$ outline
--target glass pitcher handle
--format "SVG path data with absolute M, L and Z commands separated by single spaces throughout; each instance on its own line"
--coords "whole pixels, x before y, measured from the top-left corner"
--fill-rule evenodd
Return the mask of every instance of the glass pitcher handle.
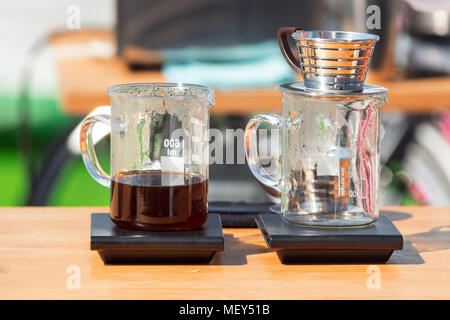
M 269 173 L 262 165 L 257 148 L 257 141 L 256 136 L 258 127 L 263 123 L 269 123 L 270 125 L 281 129 L 281 125 L 280 116 L 273 114 L 267 115 L 259 115 L 249 120 L 245 130 L 245 152 L 249 168 L 258 181 L 263 185 L 270 194 L 279 197 L 280 193 L 280 188 L 279 186 L 280 180 Z M 276 158 L 276 156 L 272 156 L 272 160 Z
M 109 188 L 111 183 L 110 177 L 101 167 L 98 161 L 95 150 L 95 144 L 93 138 L 93 133 L 94 125 L 98 123 L 102 123 L 110 128 L 110 118 L 111 116 L 110 107 L 98 107 L 85 118 L 81 123 L 80 136 L 80 146 L 82 158 L 89 173 L 97 182 Z

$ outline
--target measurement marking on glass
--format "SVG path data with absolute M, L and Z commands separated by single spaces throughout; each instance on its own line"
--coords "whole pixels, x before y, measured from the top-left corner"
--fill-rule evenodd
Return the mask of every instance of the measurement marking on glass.
M 167 148 L 179 148 L 180 146 L 180 140 L 178 139 L 165 139 L 164 142 L 164 147 Z
M 167 155 L 169 156 L 173 156 L 173 157 L 177 156 L 177 152 L 178 151 L 174 150 L 167 149 Z
M 181 148 L 181 153 L 183 148 L 179 139 L 164 139 L 163 144 L 163 145 L 166 150 L 166 155 L 169 156 L 173 157 L 178 156 L 178 155 L 180 152 L 180 146 Z
M 365 184 L 366 179 L 364 178 L 360 178 L 361 192 L 361 199 L 366 199 Z
M 345 195 L 345 189 L 344 191 L 345 181 L 345 168 L 341 167 L 340 169 L 339 182 L 338 180 L 339 186 L 339 197 Z
M 201 150 L 202 142 L 200 138 L 202 132 L 202 128 L 203 124 L 202 123 L 199 119 L 195 117 L 191 117 L 191 121 L 194 125 L 195 126 L 194 131 L 194 135 L 191 136 L 192 147 L 192 151 L 193 153 L 191 157 L 192 161 L 195 163 L 201 163 L 201 159 L 200 155 L 196 154 L 196 150 Z

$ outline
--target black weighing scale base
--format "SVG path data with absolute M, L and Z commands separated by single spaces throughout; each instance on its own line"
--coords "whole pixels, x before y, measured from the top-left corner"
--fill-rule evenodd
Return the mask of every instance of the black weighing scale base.
M 268 247 L 276 251 L 281 262 L 286 264 L 295 263 L 382 263 L 387 261 L 395 250 L 401 250 L 403 246 L 403 238 L 399 231 L 387 217 L 381 214 L 377 221 L 365 227 L 351 228 L 326 228 L 304 227 L 284 222 L 279 214 L 264 213 L 259 215 L 256 221 Z
M 111 221 L 109 214 L 105 213 L 93 213 L 91 216 L 91 250 L 99 251 L 98 252 L 105 264 L 200 264 L 209 263 L 216 252 L 224 250 L 224 240 L 220 216 L 217 214 L 209 214 L 208 219 L 201 229 L 186 231 L 142 231 L 120 228 Z

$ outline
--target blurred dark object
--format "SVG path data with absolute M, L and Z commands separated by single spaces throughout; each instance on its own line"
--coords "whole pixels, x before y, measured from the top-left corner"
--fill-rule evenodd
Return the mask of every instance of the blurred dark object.
M 450 0 L 425 0 L 405 0 L 406 5 L 405 8 L 406 13 L 405 18 L 405 28 L 411 35 L 418 36 L 433 36 L 447 38 L 447 41 L 450 40 Z
M 154 66 L 163 63 L 162 50 L 167 49 L 179 49 L 189 47 L 224 47 L 235 45 L 256 43 L 271 40 L 276 40 L 277 28 L 287 25 L 300 25 L 306 29 L 313 29 L 318 28 L 317 19 L 321 13 L 322 1 L 288 0 L 280 0 L 276 1 L 268 0 L 171 0 L 160 1 L 156 0 L 117 0 L 117 32 L 118 54 L 126 60 L 131 66 Z
M 221 217 L 222 225 L 225 228 L 256 228 L 257 226 L 255 220 L 259 214 L 264 213 L 270 213 L 270 207 L 274 204 L 270 202 L 266 203 L 258 203 L 236 202 L 209 202 L 208 207 L 208 213 L 219 213 Z
M 439 115 L 436 115 L 429 121 L 424 122 L 417 126 L 414 133 L 414 140 L 407 146 L 404 156 L 403 165 L 405 170 L 404 175 L 404 180 L 408 182 L 409 189 L 415 199 L 422 205 L 429 205 L 446 206 L 450 205 L 450 112 L 444 112 Z
M 448 206 L 450 202 L 450 155 L 450 113 L 444 111 L 436 114 L 426 114 L 408 115 L 391 113 L 382 119 L 383 127 L 387 134 L 381 145 L 381 158 L 382 168 L 380 178 L 380 184 L 382 196 L 381 205 L 421 205 Z
M 426 76 L 446 75 L 450 74 L 450 66 L 448 62 L 450 59 L 450 0 L 429 1 L 419 0 L 406 0 L 404 7 L 405 16 L 404 23 L 404 27 L 405 31 L 399 39 L 399 46 L 398 59 L 411 77 Z

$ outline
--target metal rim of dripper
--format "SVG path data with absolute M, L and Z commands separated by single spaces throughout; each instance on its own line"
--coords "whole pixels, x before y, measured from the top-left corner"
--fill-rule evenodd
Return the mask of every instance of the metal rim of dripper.
M 203 85 L 184 83 L 179 82 L 177 83 L 134 83 L 115 85 L 107 88 L 107 93 L 111 96 L 117 96 L 127 98 L 166 100 L 180 100 L 188 98 L 199 99 L 204 101 L 211 107 L 215 105 L 214 89 Z M 176 90 L 187 90 L 194 89 L 202 91 L 205 93 L 205 97 L 197 96 L 199 95 L 190 94 L 174 95 L 174 93 L 164 94 L 160 94 L 166 91 L 155 90 L 159 88 L 165 88 L 169 89 L 172 88 Z M 134 94 L 130 92 L 121 92 L 117 90 L 125 89 L 140 88 L 146 88 L 153 88 L 152 94 L 149 94 L 138 92 L 138 94 Z
M 386 94 L 389 90 L 383 87 L 378 86 L 369 84 L 364 84 L 361 91 L 344 91 L 334 90 L 326 91 L 316 90 L 312 90 L 306 86 L 304 82 L 290 82 L 288 83 L 283 83 L 278 87 L 282 94 L 286 94 L 285 93 L 304 96 L 309 97 L 323 97 L 327 99 L 331 97 L 335 97 L 338 99 L 342 99 L 346 97 L 350 99 L 355 99 L 364 98 L 368 96 L 377 96 Z
M 303 30 L 292 33 L 292 38 L 296 40 L 309 40 L 323 42 L 355 42 L 378 41 L 380 36 L 374 34 L 354 32 L 348 31 L 333 31 L 319 30 L 303 31 Z

